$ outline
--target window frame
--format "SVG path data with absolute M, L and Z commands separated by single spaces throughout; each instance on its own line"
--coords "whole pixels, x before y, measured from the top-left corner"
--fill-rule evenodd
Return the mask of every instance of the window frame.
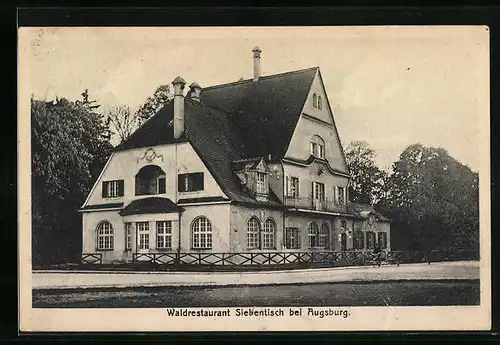
M 300 193 L 299 195 L 300 185 L 299 178 L 294 176 L 288 176 L 287 181 L 287 198 L 295 199 L 299 199 Z
M 96 230 L 96 251 L 114 251 L 114 230 L 111 222 L 105 220 L 98 223 Z M 106 228 L 104 228 L 104 225 L 109 226 Z
M 362 230 L 356 230 L 353 235 L 354 239 L 353 243 L 354 247 L 354 249 L 365 249 L 365 237 Z
M 346 197 L 345 192 L 346 188 L 342 186 L 337 186 L 337 203 L 340 205 L 345 205 L 346 203 Z
M 156 221 L 156 249 L 169 250 L 173 249 L 172 248 L 172 221 L 167 221 L 163 220 L 161 221 Z M 160 239 L 162 240 L 163 244 L 164 245 L 160 246 Z M 162 232 L 159 231 L 162 230 Z
M 325 192 L 325 184 L 321 182 L 313 181 L 313 199 L 322 202 L 324 202 L 326 197 Z M 318 194 L 318 193 L 318 189 L 321 193 Z M 318 198 L 318 196 L 319 194 L 320 198 Z M 322 188 L 317 188 L 319 187 L 323 187 Z
M 319 95 L 318 94 L 317 101 L 317 108 L 320 110 L 322 110 L 322 97 Z
M 259 194 L 264 195 L 268 194 L 267 185 L 267 174 L 263 172 L 257 171 L 256 172 L 256 193 Z
M 125 230 L 125 251 L 131 251 L 132 249 L 132 226 L 133 223 L 131 222 L 127 222 L 124 224 Z
M 248 219 L 246 227 L 247 241 L 247 249 L 260 249 L 260 241 L 261 227 L 260 220 L 255 216 L 253 216 Z
M 330 245 L 330 228 L 327 223 L 323 223 L 319 228 L 318 239 L 318 247 L 321 248 L 328 249 Z M 326 231 L 323 230 L 327 229 L 326 230 Z
M 190 229 L 191 229 L 191 248 L 194 250 L 211 250 L 213 246 L 213 228 L 211 223 L 209 219 L 205 216 L 202 215 L 197 217 L 192 221 Z M 205 237 L 205 241 L 204 239 L 205 246 L 202 246 L 202 237 Z M 195 244 L 198 242 L 198 245 Z
M 179 193 L 183 193 L 198 192 L 205 190 L 204 172 L 194 172 L 192 173 L 188 173 L 178 174 L 177 177 L 178 181 L 178 185 L 177 189 Z M 181 188 L 182 185 L 182 190 Z
M 313 93 L 313 107 L 316 108 L 317 108 L 317 103 L 318 105 L 317 100 L 318 98 L 316 97 L 318 97 L 316 93 Z
M 285 248 L 288 249 L 299 249 L 301 248 L 300 229 L 297 227 L 286 227 L 285 230 Z
M 276 249 L 276 235 L 277 227 L 276 223 L 273 218 L 268 218 L 264 223 L 264 224 L 261 231 L 262 236 L 261 237 L 262 249 Z
M 137 239 L 138 243 L 137 244 L 138 250 L 149 250 L 151 249 L 150 238 L 150 228 L 149 221 L 139 221 L 141 222 L 136 222 Z
M 118 179 L 114 180 L 107 180 L 102 182 L 102 197 L 105 198 L 116 198 L 123 197 L 124 195 L 124 180 L 122 179 Z
M 366 240 L 366 249 L 374 249 L 377 241 L 376 233 L 372 231 L 366 231 L 366 236 L 365 234 Z M 369 240 L 372 239 L 372 241 Z
M 387 232 L 383 231 L 377 233 L 377 242 L 381 250 L 382 249 L 387 249 L 388 245 L 387 247 L 388 240 L 387 242 L 388 235 Z M 384 241 L 383 245 L 381 245 L 381 240 L 380 236 L 383 235 Z
M 311 222 L 308 227 L 308 242 L 309 248 L 319 248 L 319 229 L 316 223 L 315 222 Z

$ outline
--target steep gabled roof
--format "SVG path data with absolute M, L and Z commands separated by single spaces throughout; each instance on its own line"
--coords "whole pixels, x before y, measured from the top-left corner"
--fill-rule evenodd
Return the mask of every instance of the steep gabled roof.
M 257 82 L 252 79 L 204 88 L 201 92 L 201 99 L 203 103 L 218 107 L 231 115 L 230 119 L 231 125 L 241 138 L 243 158 L 254 157 L 266 157 L 270 154 L 274 157 L 282 157 L 285 153 L 300 115 L 318 68 L 318 67 L 268 76 L 260 77 Z
M 349 210 L 350 212 L 358 214 L 359 216 L 363 218 L 367 218 L 370 214 L 374 214 L 377 218 L 378 219 L 382 221 L 390 221 L 390 219 L 389 219 L 374 209 L 374 207 L 370 205 L 358 203 L 350 202 L 349 205 Z

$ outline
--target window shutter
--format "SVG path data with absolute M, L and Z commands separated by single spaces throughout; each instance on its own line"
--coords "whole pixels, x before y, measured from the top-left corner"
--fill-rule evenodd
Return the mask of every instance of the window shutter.
M 334 186 L 333 189 L 333 197 L 334 203 L 338 203 L 337 190 L 337 186 Z
M 313 201 L 315 197 L 315 184 L 313 181 L 311 184 L 311 194 Z
M 163 177 L 158 179 L 158 190 L 159 194 L 162 194 L 166 192 L 166 179 Z
M 299 178 L 296 179 L 295 193 L 295 197 L 297 198 L 301 197 L 300 196 L 299 190 L 300 192 Z
M 197 185 L 197 190 L 204 190 L 204 173 L 197 173 L 197 180 L 196 187 Z
M 183 192 L 185 188 L 184 187 L 184 182 L 185 174 L 178 174 L 178 192 Z
M 118 191 L 117 196 L 124 196 L 124 180 L 118 180 Z
M 102 196 L 103 198 L 107 198 L 108 196 L 108 191 L 107 184 L 109 183 L 105 182 L 102 182 Z
M 285 196 L 290 196 L 290 176 L 286 176 L 285 185 Z

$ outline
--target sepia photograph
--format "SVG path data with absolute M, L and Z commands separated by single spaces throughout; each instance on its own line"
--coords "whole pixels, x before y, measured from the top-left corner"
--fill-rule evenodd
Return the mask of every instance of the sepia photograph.
M 21 327 L 27 331 L 353 330 L 486 330 L 491 323 L 489 96 L 489 32 L 486 26 L 334 26 L 330 27 L 23 27 L 19 29 L 19 274 Z

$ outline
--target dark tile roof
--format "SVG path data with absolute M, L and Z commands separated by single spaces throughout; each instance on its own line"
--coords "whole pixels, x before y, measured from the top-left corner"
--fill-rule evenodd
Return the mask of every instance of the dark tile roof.
M 115 151 L 181 142 L 188 140 L 226 195 L 232 200 L 244 203 L 255 203 L 271 205 L 282 205 L 272 194 L 267 202 L 258 202 L 243 191 L 240 180 L 234 173 L 232 162 L 243 159 L 261 157 L 282 157 L 286 151 L 318 67 L 303 70 L 262 77 L 257 81 L 245 80 L 201 89 L 201 103 L 185 97 L 185 134 L 178 140 L 173 139 L 173 102 L 167 103 L 158 113 L 153 116 L 127 140 L 116 147 Z
M 385 221 L 390 221 L 390 219 L 389 219 L 374 209 L 374 207 L 370 205 L 358 203 L 350 202 L 348 206 L 349 211 L 353 213 L 355 213 L 364 218 L 368 216 L 367 215 L 371 213 L 376 215 L 375 216 L 380 220 Z
M 253 157 L 266 157 L 270 154 L 275 157 L 282 157 L 285 153 L 297 122 L 300 115 L 318 67 L 268 76 L 260 77 L 257 82 L 252 79 L 204 88 L 201 92 L 201 102 L 215 106 L 231 114 L 230 119 L 231 124 L 241 137 L 242 153 L 242 158 Z
M 80 209 L 81 211 L 90 210 L 109 209 L 110 208 L 120 208 L 123 206 L 123 202 L 119 202 L 121 203 L 107 203 L 103 204 L 87 205 L 83 207 Z
M 149 198 L 144 198 L 133 201 L 123 209 L 120 213 L 121 216 L 125 216 L 129 215 L 140 214 L 167 213 L 182 212 L 183 208 L 177 205 L 168 198 L 156 197 L 147 197 Z

